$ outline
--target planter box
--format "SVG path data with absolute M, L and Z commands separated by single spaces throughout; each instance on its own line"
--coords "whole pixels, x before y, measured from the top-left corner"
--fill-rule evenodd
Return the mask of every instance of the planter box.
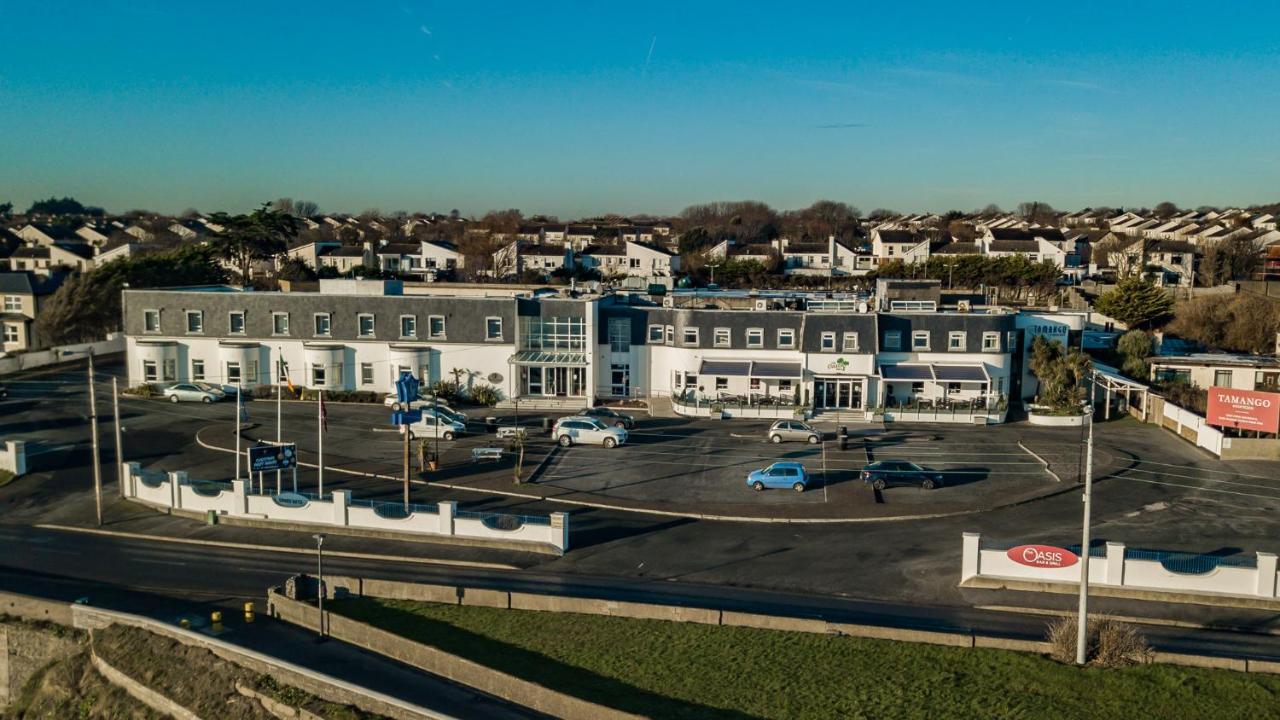
M 1061 416 L 1030 413 L 1028 416 L 1028 421 L 1031 425 L 1055 427 L 1081 427 L 1084 423 L 1088 415 Z

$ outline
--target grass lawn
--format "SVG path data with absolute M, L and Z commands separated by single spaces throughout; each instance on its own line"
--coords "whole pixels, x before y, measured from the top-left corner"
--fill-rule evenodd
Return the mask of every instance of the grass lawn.
M 11 472 L 6 470 L 0 469 L 0 487 L 4 487 L 13 481 L 17 477 Z
M 1117 670 L 1079 669 L 1030 654 L 683 623 L 359 598 L 333 602 L 331 608 L 337 612 L 557 690 L 622 710 L 662 718 L 1112 718 L 1280 718 L 1280 677 L 1154 665 Z

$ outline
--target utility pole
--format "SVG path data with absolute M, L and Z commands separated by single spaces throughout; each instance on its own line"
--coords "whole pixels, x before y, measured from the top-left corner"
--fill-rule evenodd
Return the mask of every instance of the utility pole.
M 411 425 L 406 424 L 402 426 L 403 430 L 403 470 L 404 476 L 403 499 L 406 515 L 409 511 L 410 491 L 410 445 Z
M 92 445 L 92 455 L 95 496 L 96 520 L 99 527 L 103 526 L 102 497 L 102 480 L 101 476 L 98 419 L 96 405 L 96 394 L 94 385 L 95 369 L 92 348 L 89 349 L 88 356 L 88 386 L 90 402 Z
M 125 485 L 123 469 L 123 459 L 122 430 L 120 421 L 118 379 L 113 376 L 112 381 L 114 430 L 115 438 L 116 471 L 119 493 L 121 498 L 125 498 Z
M 325 535 L 322 533 L 312 535 L 317 543 L 317 599 L 319 615 L 318 620 L 318 636 L 322 641 L 325 635 L 324 628 L 324 616 L 323 603 L 324 597 L 323 562 L 322 547 Z
M 285 372 L 285 366 L 282 348 L 278 347 L 278 358 L 276 384 L 277 406 L 277 434 L 276 443 L 278 447 L 282 443 L 282 401 L 283 387 L 280 376 Z M 276 475 L 277 482 L 276 486 L 277 494 L 281 492 L 282 479 L 281 470 L 277 468 Z
M 1086 446 L 1085 480 L 1083 496 L 1083 522 L 1080 566 L 1081 570 L 1077 636 L 1076 663 L 1083 666 L 1087 661 L 1087 611 L 1088 597 L 1091 502 L 1093 444 L 1093 388 L 1090 384 L 1090 401 L 1088 407 L 1089 416 L 1088 421 L 1089 425 Z

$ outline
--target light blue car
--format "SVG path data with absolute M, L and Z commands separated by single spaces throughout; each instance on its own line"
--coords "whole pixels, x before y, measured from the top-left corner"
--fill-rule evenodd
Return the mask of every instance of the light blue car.
M 807 487 L 809 478 L 803 464 L 796 462 L 777 462 L 764 469 L 754 471 L 749 474 L 746 481 L 747 485 L 757 491 L 762 491 L 767 488 L 790 488 L 798 492 L 803 492 Z

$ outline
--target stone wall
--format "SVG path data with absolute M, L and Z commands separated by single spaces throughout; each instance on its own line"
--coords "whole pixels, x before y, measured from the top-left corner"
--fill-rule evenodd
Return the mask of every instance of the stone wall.
M 80 649 L 80 640 L 70 632 L 56 633 L 52 630 L 16 623 L 0 623 L 0 710 L 6 709 L 11 701 L 18 696 L 22 688 L 31 677 L 51 662 L 71 656 Z

